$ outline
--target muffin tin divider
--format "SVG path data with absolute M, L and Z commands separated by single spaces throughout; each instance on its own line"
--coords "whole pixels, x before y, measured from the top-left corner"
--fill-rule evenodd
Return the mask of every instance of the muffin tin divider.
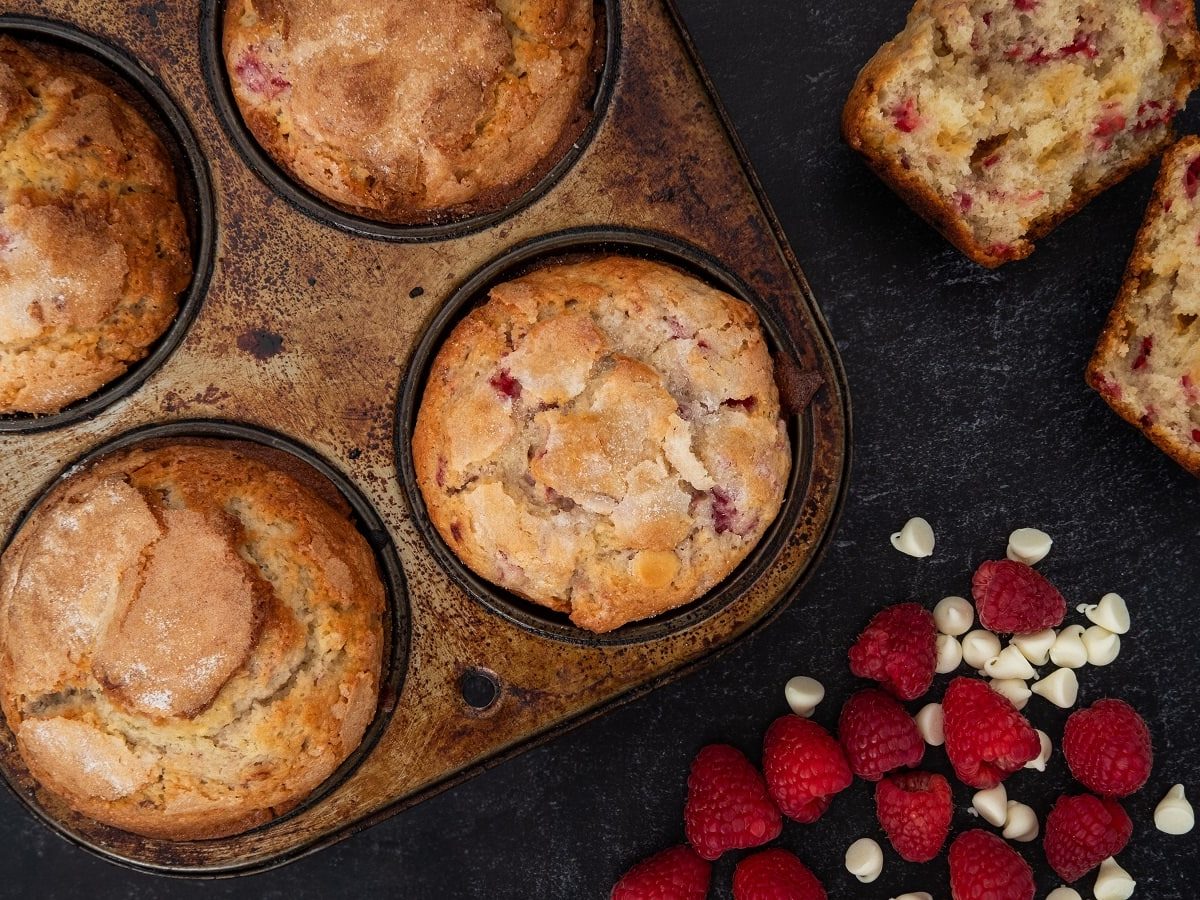
M 674 10 L 661 0 L 617 0 L 621 32 L 611 97 L 591 141 L 553 187 L 511 216 L 483 230 L 437 242 L 397 243 L 363 238 L 321 223 L 282 199 L 247 166 L 217 118 L 200 60 L 202 3 L 130 4 L 106 0 L 12 0 L 7 9 L 71 23 L 138 58 L 183 109 L 211 169 L 216 203 L 216 264 L 207 295 L 183 343 L 137 391 L 93 417 L 68 427 L 0 438 L 0 535 L 7 536 L 20 513 L 64 465 L 107 440 L 143 426 L 189 419 L 216 419 L 274 430 L 311 449 L 343 472 L 378 512 L 392 535 L 410 593 L 409 655 L 402 693 L 388 727 L 360 765 L 335 790 L 307 807 L 246 834 L 219 840 L 176 844 L 139 838 L 75 816 L 33 785 L 14 763 L 11 734 L 0 728 L 0 765 L 14 790 L 61 834 L 109 859 L 171 875 L 212 876 L 270 868 L 327 845 L 693 669 L 784 608 L 819 557 L 841 504 L 849 458 L 849 407 L 840 363 L 802 275 L 690 48 Z M 396 401 L 412 350 L 456 287 L 492 259 L 518 244 L 552 232 L 581 227 L 636 229 L 682 241 L 710 254 L 773 308 L 795 342 L 807 387 L 822 383 L 799 421 L 802 504 L 797 523 L 772 565 L 746 592 L 700 624 L 649 642 L 612 646 L 571 645 L 518 627 L 464 594 L 426 549 L 400 488 L 395 455 Z M 464 676 L 493 677 L 500 692 L 489 706 L 472 706 L 462 697 Z

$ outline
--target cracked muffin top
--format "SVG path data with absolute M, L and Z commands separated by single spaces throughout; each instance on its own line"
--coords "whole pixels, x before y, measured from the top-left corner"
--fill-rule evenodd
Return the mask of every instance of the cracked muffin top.
M 64 480 L 29 517 L 0 561 L 0 702 L 23 760 L 40 784 L 83 815 L 142 835 L 170 839 L 210 838 L 244 831 L 288 810 L 318 786 L 357 747 L 376 710 L 380 676 L 385 595 L 371 550 L 342 507 L 336 507 L 295 476 L 227 446 L 178 443 L 117 453 Z
M 304 185 L 347 209 L 388 222 L 419 221 L 439 212 L 464 212 L 500 206 L 521 193 L 559 158 L 583 129 L 592 74 L 594 0 L 399 0 L 383 3 L 362 0 L 230 0 L 224 20 L 224 54 L 231 87 L 246 124 L 267 153 Z
M 177 312 L 178 296 L 189 284 L 192 270 L 187 232 L 171 164 L 163 145 L 140 114 L 100 81 L 48 58 L 38 57 L 8 37 L 0 37 L 0 413 L 53 414 L 124 374 L 166 330 Z
M 727 576 L 758 542 L 781 508 L 791 456 L 770 354 L 752 307 L 667 265 L 625 257 L 613 256 L 543 268 L 492 289 L 488 302 L 470 313 L 452 332 L 432 365 L 412 442 L 417 478 L 432 522 L 451 549 L 480 576 L 538 604 L 566 613 L 580 627 L 601 633 L 696 600 Z

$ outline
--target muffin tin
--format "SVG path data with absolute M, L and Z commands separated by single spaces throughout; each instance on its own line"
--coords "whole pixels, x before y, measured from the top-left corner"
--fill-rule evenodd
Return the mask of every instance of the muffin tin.
M 0 18 L 0 31 L 96 59 L 150 107 L 173 148 L 192 216 L 198 274 L 179 319 L 152 356 L 121 381 L 62 417 L 0 419 L 0 532 L 8 541 L 22 515 L 71 462 L 139 441 L 176 437 L 236 440 L 291 455 L 327 479 L 353 507 L 390 583 L 394 629 L 389 673 L 370 742 L 302 807 L 253 831 L 220 840 L 176 843 L 140 838 L 74 815 L 37 788 L 24 770 L 8 729 L 0 729 L 0 767 L 15 794 L 61 835 L 114 861 L 169 874 L 211 876 L 269 868 L 331 843 L 692 669 L 784 608 L 819 557 L 841 504 L 849 457 L 849 408 L 840 363 L 802 274 L 706 79 L 674 9 L 662 0 L 608 0 L 604 7 L 607 38 L 592 123 L 576 146 L 529 193 L 496 214 L 408 228 L 348 217 L 310 196 L 246 147 L 215 53 L 220 0 L 132 4 L 101 0 L 16 0 Z M 648 256 L 677 265 L 756 305 L 774 351 L 790 416 L 794 463 L 783 512 L 749 560 L 710 595 L 673 613 L 599 637 L 474 578 L 438 540 L 415 489 L 407 445 L 427 366 L 447 330 L 501 277 L 565 256 L 610 251 Z

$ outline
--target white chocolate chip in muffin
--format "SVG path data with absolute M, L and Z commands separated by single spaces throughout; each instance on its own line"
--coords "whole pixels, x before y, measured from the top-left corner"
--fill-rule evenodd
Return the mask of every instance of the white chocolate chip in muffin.
M 891 542 L 894 548 L 907 555 L 917 558 L 925 558 L 932 555 L 935 547 L 935 538 L 933 530 L 928 521 L 920 517 L 913 517 L 908 520 L 899 532 L 895 533 L 891 536 Z

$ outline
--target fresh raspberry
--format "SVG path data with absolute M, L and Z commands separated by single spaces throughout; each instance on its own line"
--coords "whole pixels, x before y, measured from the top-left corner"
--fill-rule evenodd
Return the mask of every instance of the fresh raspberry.
M 764 738 L 763 771 L 769 792 L 783 814 L 796 821 L 804 823 L 814 823 L 828 809 L 833 796 L 851 785 L 853 774 L 839 742 L 817 723 L 794 715 L 785 715 L 776 720 L 769 728 Z
M 951 890 L 952 900 L 1033 900 L 1035 888 L 1032 872 L 1026 861 L 1000 837 L 979 828 L 959 835 L 951 845 L 949 852 Z
M 802 862 L 790 852 L 778 848 L 764 851 L 744 859 L 737 865 L 733 878 L 733 900 L 826 900 L 827 894 L 822 884 Z
M 1074 882 L 1096 867 L 1105 859 L 1122 851 L 1132 835 L 1132 822 L 1124 810 L 1116 801 L 1099 798 L 1090 794 L 1063 796 L 1058 799 L 1045 820 L 1043 844 L 1047 860 L 1052 869 L 1066 882 Z
M 1148 780 L 1152 767 L 1153 757 L 1149 730 L 1141 717 L 1128 703 L 1115 699 L 1101 699 L 1088 708 L 1075 712 L 1068 718 L 1063 735 L 1062 749 L 1072 775 L 1087 788 L 1103 796 L 1125 797 L 1140 789 Z
M 880 690 L 866 689 L 855 694 L 847 700 L 840 713 L 838 729 L 840 741 L 853 773 L 869 781 L 878 781 L 886 772 L 903 767 L 913 767 L 920 763 L 924 753 L 925 744 L 913 719 L 895 699 Z
M 980 622 L 989 631 L 1018 634 L 1031 633 L 1059 626 L 1066 615 L 1066 602 L 1060 592 L 1034 569 L 1021 563 L 1005 559 L 983 562 L 973 577 L 972 590 Z
M 957 776 L 963 783 L 978 789 L 990 789 L 1040 755 L 1040 742 L 1035 730 L 1007 699 L 978 679 L 959 677 L 951 682 L 942 701 L 944 720 L 945 748 Z
M 952 792 L 948 781 L 941 775 L 922 772 L 905 772 L 886 776 L 878 783 L 875 795 L 878 820 L 898 854 L 908 862 L 928 862 L 939 854 L 948 836 L 953 812 Z
M 930 612 L 916 603 L 902 603 L 884 609 L 875 615 L 849 652 L 850 668 L 855 675 L 880 682 L 881 686 L 902 700 L 914 700 L 927 692 L 932 682 L 936 664 L 936 625 Z
M 710 745 L 703 748 L 694 760 L 688 779 L 688 794 L 684 812 L 685 830 L 688 840 L 702 858 L 715 861 L 726 850 L 756 847 L 776 838 L 782 830 L 782 816 L 769 795 L 762 777 L 745 756 L 737 749 L 727 745 Z
M 626 873 L 614 887 L 609 900 L 703 900 L 707 896 L 712 868 L 710 863 L 699 858 L 691 848 L 685 845 L 680 845 L 661 852 L 638 863 Z

